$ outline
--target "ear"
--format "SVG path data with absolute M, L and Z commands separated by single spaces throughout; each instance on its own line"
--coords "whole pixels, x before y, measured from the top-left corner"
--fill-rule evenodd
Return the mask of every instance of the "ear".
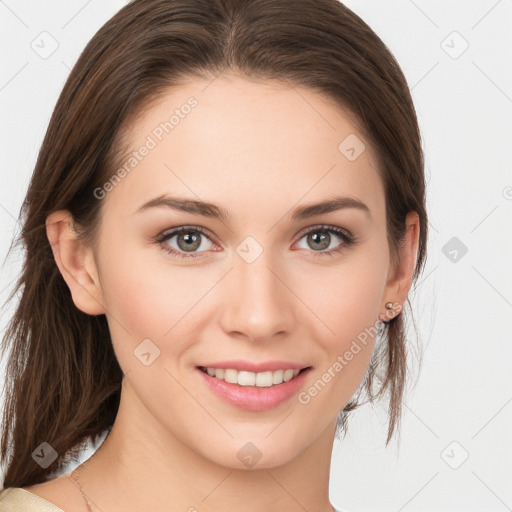
M 381 309 L 387 313 L 379 315 L 381 320 L 387 321 L 398 315 L 402 310 L 412 283 L 413 274 L 416 264 L 419 247 L 419 240 L 420 228 L 419 217 L 416 212 L 409 212 L 406 217 L 406 228 L 404 239 L 401 243 L 399 250 L 399 263 L 395 269 L 391 263 L 383 298 L 384 302 Z M 384 306 L 389 302 L 393 303 L 393 307 L 388 309 Z
M 46 218 L 46 230 L 56 263 L 70 290 L 74 304 L 81 311 L 90 315 L 97 315 L 105 313 L 101 288 L 93 252 L 91 248 L 85 248 L 82 242 L 77 240 L 77 234 L 74 228 L 74 223 L 71 213 L 66 210 L 60 210 L 52 213 Z

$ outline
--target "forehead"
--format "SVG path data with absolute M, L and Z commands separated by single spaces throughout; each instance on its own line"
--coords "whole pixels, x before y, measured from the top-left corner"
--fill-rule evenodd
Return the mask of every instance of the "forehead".
M 143 201 L 164 193 L 223 203 L 228 202 L 234 207 L 261 208 L 264 201 L 290 207 L 298 202 L 311 202 L 332 193 L 356 196 L 374 210 L 384 210 L 384 198 L 373 150 L 348 114 L 330 98 L 309 89 L 294 87 L 279 81 L 250 80 L 234 75 L 222 75 L 210 80 L 194 79 L 174 87 L 147 106 L 129 126 L 125 136 L 127 150 L 117 170 L 124 168 L 123 178 L 107 196 L 108 202 L 135 210 Z

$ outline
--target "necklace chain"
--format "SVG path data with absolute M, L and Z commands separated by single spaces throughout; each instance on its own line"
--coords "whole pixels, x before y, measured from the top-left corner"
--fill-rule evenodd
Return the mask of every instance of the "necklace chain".
M 78 468 L 75 468 L 72 472 L 70 476 L 71 479 L 77 484 L 81 494 L 87 507 L 88 512 L 93 512 L 91 506 L 91 505 L 87 497 L 80 484 L 77 473 Z

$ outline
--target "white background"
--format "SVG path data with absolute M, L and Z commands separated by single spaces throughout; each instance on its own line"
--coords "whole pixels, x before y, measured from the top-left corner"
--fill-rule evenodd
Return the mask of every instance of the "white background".
M 332 504 L 350 511 L 504 511 L 512 508 L 512 440 L 512 338 L 509 331 L 512 318 L 512 174 L 511 170 L 512 136 L 512 0 L 435 0 L 352 0 L 346 3 L 378 33 L 396 56 L 408 80 L 417 109 L 424 143 L 430 228 L 428 261 L 415 293 L 411 294 L 420 340 L 411 328 L 410 346 L 423 345 L 424 361 L 415 387 L 406 396 L 401 440 L 384 447 L 387 423 L 385 403 L 373 407 L 365 406 L 351 416 L 348 437 L 334 445 L 330 486 Z M 91 36 L 125 3 L 121 0 L 56 0 L 50 1 L 0 0 L 0 256 L 3 262 L 14 234 L 20 230 L 16 220 L 53 107 L 70 70 Z M 1 268 L 0 299 L 3 304 L 21 267 L 21 254 L 13 252 Z M 30 47 L 44 30 L 58 42 L 58 49 L 45 60 Z M 13 307 L 3 309 L 0 327 L 3 331 Z M 89 457 L 90 449 L 79 462 Z M 462 255 L 462 243 L 468 251 Z

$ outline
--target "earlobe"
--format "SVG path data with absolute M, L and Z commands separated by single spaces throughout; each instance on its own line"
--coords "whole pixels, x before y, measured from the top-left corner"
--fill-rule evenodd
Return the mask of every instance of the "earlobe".
M 90 315 L 97 315 L 105 313 L 98 275 L 92 249 L 84 246 L 82 242 L 77 239 L 72 216 L 68 210 L 60 210 L 52 213 L 46 218 L 46 230 L 56 263 L 70 290 L 74 304 L 79 310 Z

